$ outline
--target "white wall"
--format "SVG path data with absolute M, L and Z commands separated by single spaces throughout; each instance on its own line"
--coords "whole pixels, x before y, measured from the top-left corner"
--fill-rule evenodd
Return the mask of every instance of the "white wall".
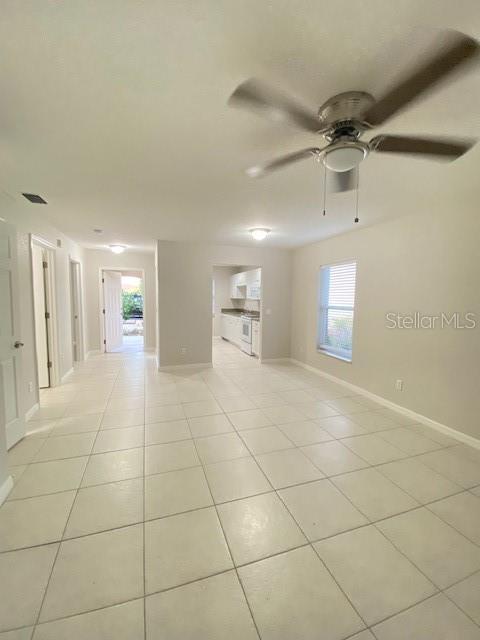
M 478 391 L 480 380 L 480 263 L 479 259 L 480 217 L 477 211 L 466 212 L 459 209 L 445 215 L 437 212 L 410 216 L 356 231 L 296 250 L 293 261 L 292 333 L 292 356 L 318 368 L 455 429 L 480 438 L 480 395 Z M 317 272 L 322 264 L 352 259 L 357 261 L 357 285 L 352 364 L 316 352 L 317 295 Z M 415 311 L 430 314 L 461 312 L 476 312 L 478 327 L 474 330 L 455 330 L 451 328 L 428 330 L 397 330 L 387 328 L 385 318 L 387 312 L 411 313 Z M 395 391 L 395 379 L 404 379 L 404 392 Z
M 155 349 L 156 315 L 155 303 L 156 291 L 155 256 L 154 252 L 135 252 L 127 250 L 122 254 L 114 254 L 108 250 L 102 250 L 84 249 L 85 261 L 85 296 L 88 302 L 87 307 L 87 351 L 97 351 L 101 349 L 100 319 L 100 302 L 99 279 L 101 269 L 138 270 L 144 270 L 144 275 L 145 306 L 144 311 L 144 348 L 149 349 Z
M 211 362 L 212 324 L 211 282 L 214 265 L 256 265 L 262 268 L 262 358 L 288 357 L 290 352 L 290 297 L 291 275 L 291 252 L 286 250 L 158 241 L 157 248 L 158 290 L 158 330 L 159 334 L 158 357 L 160 366 L 167 366 Z M 181 347 L 186 347 L 187 352 L 182 356 Z
M 216 337 L 221 335 L 221 312 L 222 308 L 234 308 L 237 306 L 230 297 L 231 286 L 230 285 L 230 280 L 232 275 L 238 271 L 235 267 L 213 267 L 213 279 L 215 282 L 215 315 L 213 323 L 213 333 Z
M 45 221 L 41 206 L 25 202 L 25 204 L 4 198 L 0 202 L 0 215 L 17 228 L 20 316 L 20 336 L 25 345 L 21 354 L 22 384 L 19 393 L 20 407 L 24 414 L 38 402 L 38 390 L 36 365 L 32 278 L 30 240 L 30 234 L 34 234 L 55 245 L 60 241 L 61 247 L 55 248 L 55 272 L 58 356 L 59 360 L 59 377 L 65 376 L 73 365 L 72 354 L 69 257 L 83 263 L 83 249 Z M 32 383 L 32 391 L 29 390 L 29 383 Z

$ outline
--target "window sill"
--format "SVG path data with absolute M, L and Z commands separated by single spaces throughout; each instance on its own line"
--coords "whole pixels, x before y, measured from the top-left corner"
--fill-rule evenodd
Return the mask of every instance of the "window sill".
M 323 355 L 337 359 L 347 363 L 352 363 L 352 359 L 332 352 L 325 349 L 319 348 L 317 348 L 317 352 Z

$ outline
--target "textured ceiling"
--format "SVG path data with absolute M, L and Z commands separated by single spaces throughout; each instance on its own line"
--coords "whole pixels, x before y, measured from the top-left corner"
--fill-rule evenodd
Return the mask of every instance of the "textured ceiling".
M 273 228 L 266 245 L 293 247 L 353 229 L 354 192 L 329 197 L 327 217 L 322 217 L 322 173 L 318 164 L 308 161 L 261 180 L 246 179 L 241 170 L 254 163 L 321 142 L 315 137 L 225 106 L 234 86 L 253 75 L 289 91 L 314 108 L 335 93 L 356 88 L 378 95 L 401 69 L 415 60 L 434 28 L 453 28 L 480 37 L 479 0 L 362 0 L 240 0 L 162 0 L 89 0 L 62 2 L 3 0 L 0 27 L 0 188 L 18 200 L 19 206 L 38 207 L 38 216 L 46 216 L 67 234 L 89 247 L 116 241 L 140 248 L 152 247 L 155 238 L 250 244 L 248 228 L 262 225 Z M 389 218 L 436 207 L 469 206 L 480 198 L 480 146 L 451 165 L 386 156 L 369 158 L 361 165 L 360 225 L 370 225 Z M 382 131 L 480 137 L 480 79 L 476 69 L 391 120 Z M 48 200 L 48 207 L 22 202 L 21 191 L 39 193 Z M 101 237 L 93 233 L 93 228 L 105 229 Z

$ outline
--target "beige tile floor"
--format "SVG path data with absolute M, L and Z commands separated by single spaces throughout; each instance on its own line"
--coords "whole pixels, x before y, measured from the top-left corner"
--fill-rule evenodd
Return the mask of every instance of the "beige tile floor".
M 65 385 L 42 393 L 41 409 L 28 426 L 29 435 L 8 453 L 15 487 L 0 512 L 0 640 L 226 640 L 321 640 L 480 639 L 480 452 L 292 364 L 260 364 L 223 341 L 214 342 L 214 368 L 157 372 L 151 355 L 129 352 L 94 357 L 78 366 Z

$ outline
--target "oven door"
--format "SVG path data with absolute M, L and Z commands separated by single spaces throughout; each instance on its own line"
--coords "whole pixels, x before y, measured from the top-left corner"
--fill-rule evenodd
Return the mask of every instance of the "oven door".
M 241 337 L 242 341 L 251 344 L 252 340 L 252 323 L 250 319 L 245 319 L 243 320 L 242 321 L 242 333 Z

